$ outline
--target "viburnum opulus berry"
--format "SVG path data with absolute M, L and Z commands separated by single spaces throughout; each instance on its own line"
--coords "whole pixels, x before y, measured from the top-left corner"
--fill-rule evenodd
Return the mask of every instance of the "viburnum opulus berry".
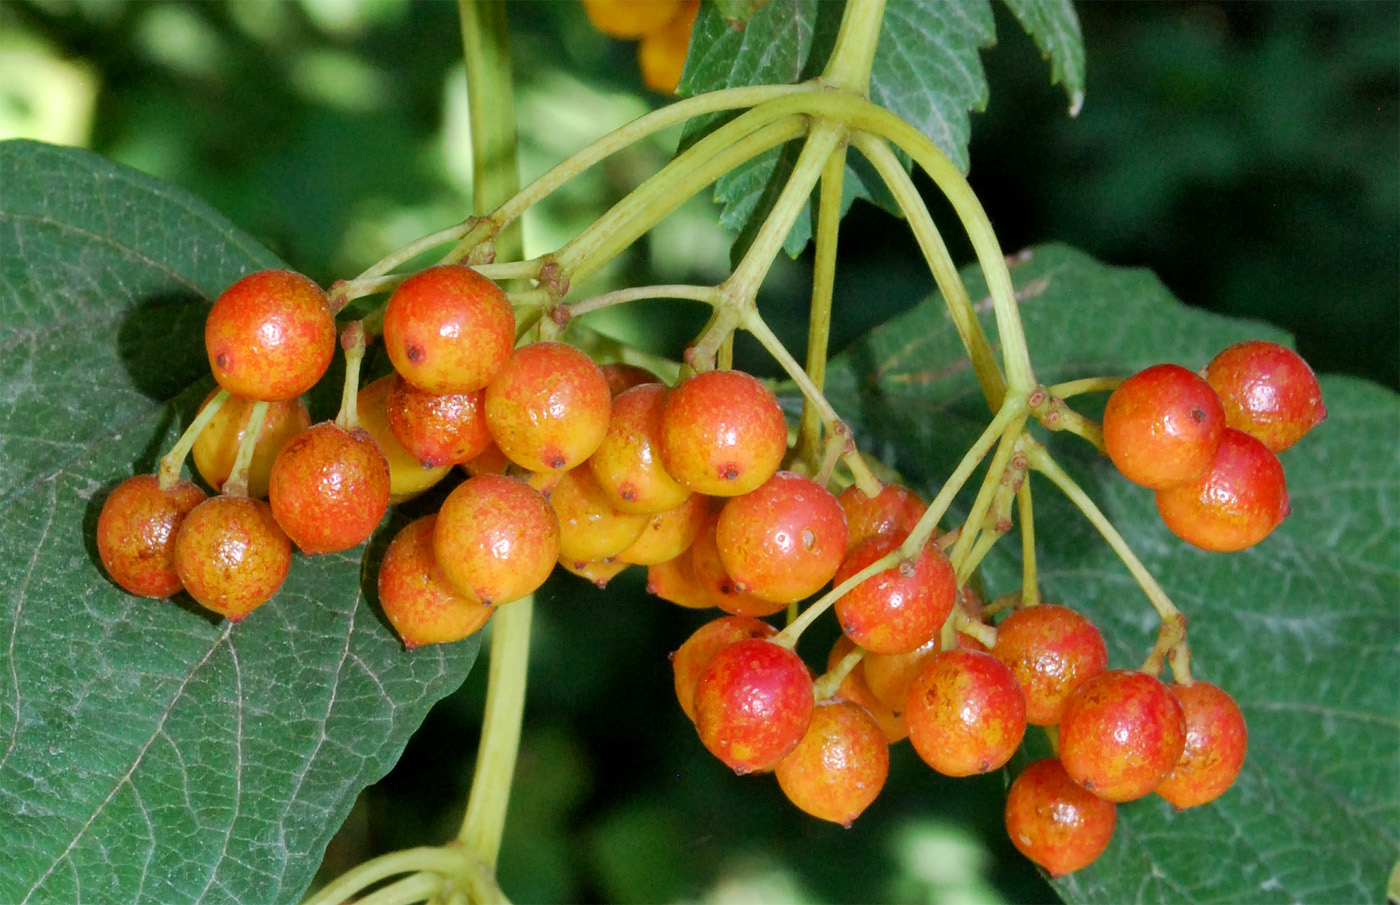
M 1205 378 L 1221 398 L 1227 426 L 1252 434 L 1275 453 L 1288 449 L 1312 428 L 1327 417 L 1318 381 L 1310 366 L 1295 352 L 1278 344 L 1265 341 L 1252 341 L 1232 345 L 1218 354 L 1205 369 Z
M 598 448 L 608 429 L 611 413 L 611 395 L 601 369 L 581 351 L 562 342 L 536 342 L 515 350 L 486 389 L 486 419 L 492 438 L 503 453 L 512 461 L 531 472 L 565 471 L 581 464 Z
M 389 546 L 379 567 L 377 585 L 380 604 L 387 618 L 410 650 L 423 645 L 453 642 L 468 637 L 484 626 L 494 612 L 492 607 L 458 593 L 448 584 L 439 567 L 433 549 L 436 514 L 418 519 L 401 529 Z
M 529 594 L 543 584 L 559 558 L 559 523 L 545 498 L 528 484 L 513 477 L 483 474 L 467 479 L 450 493 L 440 508 L 434 534 L 434 553 L 448 583 L 459 593 L 489 604 L 504 604 Z
M 247 275 L 227 288 L 216 300 L 205 322 L 205 345 L 212 371 L 219 384 L 235 395 L 255 400 L 276 401 L 301 395 L 317 383 L 333 359 L 337 343 L 334 317 L 327 294 L 309 278 L 287 270 L 266 270 Z
M 1233 552 L 1245 549 L 1263 541 L 1290 512 L 1283 469 L 1276 455 L 1257 439 L 1241 431 L 1227 428 L 1210 467 L 1194 482 L 1157 491 L 1156 504 L 1160 516 L 1169 529 L 1180 538 L 1197 547 L 1218 552 Z
M 720 617 L 704 624 L 689 636 L 671 656 L 677 700 L 690 720 L 695 721 L 694 698 L 696 684 L 713 657 L 721 650 L 741 640 L 770 638 L 777 633 L 776 629 L 767 623 L 751 617 L 730 615 Z
M 191 450 L 191 456 L 201 477 L 215 490 L 221 490 L 231 473 L 255 402 L 231 394 L 196 438 Z M 247 495 L 266 499 L 272 464 L 282 447 L 311 424 L 308 409 L 299 396 L 269 404 L 248 468 Z M 217 389 L 209 395 L 201 406 L 201 412 L 217 393 Z
M 940 652 L 939 637 L 935 636 L 911 652 L 899 654 L 889 654 L 867 653 L 860 664 L 868 686 L 879 701 L 896 713 L 902 714 L 907 702 L 909 688 L 927 663 Z
M 648 566 L 646 592 L 669 602 L 691 609 L 705 609 L 715 606 L 708 589 L 699 579 L 695 572 L 691 550 L 687 549 L 675 558 Z
M 562 559 L 581 561 L 594 561 L 613 557 L 629 547 L 639 536 L 650 520 L 647 514 L 622 512 L 612 507 L 610 498 L 599 487 L 590 469 L 581 466 L 565 472 L 549 474 L 547 492 L 532 479 L 532 485 L 545 493 L 559 522 L 559 554 Z
M 625 563 L 649 566 L 669 561 L 687 553 L 707 520 L 710 507 L 710 498 L 694 493 L 684 502 L 675 508 L 653 515 L 634 542 L 616 556 Z
M 1109 846 L 1116 822 L 1116 805 L 1082 788 L 1069 777 L 1058 759 L 1048 758 L 1031 763 L 1016 779 L 1009 790 L 1005 810 L 1005 824 L 1010 839 L 1021 853 L 1056 877 L 1081 869 L 1094 861 Z
M 175 546 L 178 529 L 185 515 L 206 499 L 205 493 L 192 482 L 176 480 L 169 489 L 162 489 L 156 475 L 144 474 L 127 479 L 117 486 L 103 503 L 96 529 L 96 542 L 100 559 L 112 579 L 129 593 L 142 597 L 163 598 L 177 593 L 183 586 L 176 568 Z
M 910 686 L 904 712 L 911 743 L 921 758 L 938 772 L 951 776 L 965 776 L 983 773 L 1004 765 L 1019 746 L 1026 729 L 1025 700 L 1018 683 L 1007 667 L 989 653 L 956 649 L 942 652 L 929 661 Z
M 390 428 L 387 411 L 387 400 L 393 384 L 400 379 L 394 373 L 373 381 L 361 388 L 357 396 L 357 413 L 360 426 L 370 434 L 379 445 L 389 467 L 390 481 L 390 504 L 394 505 L 412 499 L 444 478 L 450 470 L 450 466 L 424 467 L 417 457 L 404 448 Z
M 676 508 L 691 495 L 691 491 L 671 477 L 662 466 L 659 453 L 662 408 L 668 389 L 660 383 L 648 383 L 633 387 L 613 397 L 610 422 L 601 443 L 589 458 L 588 463 L 601 488 L 617 509 L 627 512 L 655 513 Z
M 732 614 L 759 617 L 771 615 L 786 608 L 787 602 L 768 600 L 744 589 L 726 570 L 716 540 L 717 513 L 712 513 L 694 540 L 690 552 L 695 578 L 708 592 L 712 605 Z
M 1059 757 L 1071 779 L 1101 798 L 1118 803 L 1149 795 L 1178 763 L 1185 745 L 1186 725 L 1181 704 L 1168 688 L 1154 676 L 1135 670 L 1109 670 L 1087 680 L 1069 697 L 1058 729 Z
M 287 443 L 274 461 L 269 482 L 269 504 L 279 524 L 303 552 L 311 554 L 338 552 L 365 542 L 387 512 L 391 492 L 389 464 L 375 439 L 363 428 L 346 429 L 333 422 L 321 422 Z
M 926 505 L 916 493 L 901 485 L 891 483 L 883 485 L 876 497 L 867 496 L 857 485 L 852 485 L 841 492 L 837 498 L 846 515 L 848 527 L 847 553 L 869 537 L 895 533 L 906 535 L 911 532 L 926 509 Z
M 1154 489 L 1171 487 L 1194 481 L 1210 467 L 1226 425 L 1224 412 L 1215 391 L 1201 376 L 1175 364 L 1158 364 L 1139 372 L 1126 380 L 1110 396 L 1103 415 L 1103 437 L 1107 453 L 1120 472 L 1132 482 Z
M 798 745 L 810 723 L 815 702 L 812 680 L 805 664 L 792 650 L 767 640 L 752 639 L 735 642 L 717 652 L 697 680 L 694 697 L 695 721 L 700 738 L 707 749 L 738 774 L 770 769 Z
M 865 657 L 846 674 L 837 690 L 835 696 L 859 705 L 873 717 L 881 729 L 889 745 L 907 738 L 907 726 L 902 715 L 878 699 L 870 688 L 864 673 Z M 848 636 L 839 635 L 829 654 L 827 664 L 828 671 L 834 670 L 844 657 L 855 649 L 855 644 Z
M 861 582 L 837 600 L 834 606 L 844 633 L 867 650 L 883 654 L 900 654 L 915 650 L 935 636 L 952 611 L 957 593 L 955 573 L 948 559 L 935 544 L 925 544 L 916 557 L 880 571 Z M 834 582 L 839 585 L 898 548 L 906 536 L 902 534 L 885 534 L 868 538 L 846 556 L 835 574 Z
M 1088 619 L 1071 609 L 1053 604 L 1043 603 L 1012 612 L 997 628 L 996 642 L 991 653 L 1008 666 L 1019 682 L 1026 697 L 1027 722 L 1033 725 L 1047 726 L 1059 723 L 1067 699 L 1084 681 L 1104 671 L 1108 663 L 1107 649 L 1101 633 Z
M 237 623 L 272 597 L 284 582 L 291 565 L 291 547 L 288 538 L 276 521 L 267 502 L 240 496 L 223 495 L 205 500 L 189 512 L 181 523 L 175 546 L 176 569 L 185 588 L 199 604 Z
M 678 384 L 667 396 L 663 407 L 660 440 L 661 461 L 667 473 L 692 490 L 714 496 L 731 497 L 754 490 L 776 472 L 786 451 L 787 425 L 776 396 L 755 377 L 738 371 L 718 370 L 699 374 Z
M 467 461 L 478 455 L 492 442 L 485 418 L 484 390 L 459 393 L 431 393 L 421 390 L 399 377 L 392 381 L 386 407 L 388 422 L 397 440 L 427 468 L 457 464 Z
M 833 495 L 811 478 L 788 471 L 779 471 L 754 490 L 726 501 L 716 522 L 716 544 L 724 568 L 740 589 L 766 599 L 786 603 L 807 598 L 828 583 L 840 565 L 845 551 L 847 528 L 844 512 Z
M 774 772 L 780 787 L 788 799 L 807 814 L 848 827 L 874 801 L 884 786 L 889 770 L 889 751 L 885 736 L 875 718 L 858 704 L 845 700 L 833 699 L 816 704 L 807 731 L 794 749 L 776 765 Z
M 515 343 L 515 319 L 508 300 L 498 286 L 466 265 L 454 264 L 428 268 L 409 277 L 394 291 L 385 307 L 382 334 L 385 348 L 397 372 L 411 384 L 429 393 L 467 393 L 484 388 L 504 365 Z
M 1187 730 L 1185 746 L 1180 759 L 1155 791 L 1180 810 L 1213 801 L 1232 785 L 1244 762 L 1247 744 L 1247 732 L 1244 718 L 1237 703 L 1226 691 L 1209 683 L 1196 681 L 1189 685 L 1172 685 L 1170 689 L 1182 706 Z

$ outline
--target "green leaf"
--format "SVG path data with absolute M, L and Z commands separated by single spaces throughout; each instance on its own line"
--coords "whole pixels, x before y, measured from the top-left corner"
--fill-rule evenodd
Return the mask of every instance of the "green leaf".
M 1070 101 L 1069 116 L 1077 116 L 1084 101 L 1085 79 L 1085 58 L 1083 41 L 1079 21 L 1070 0 L 1005 0 L 1008 7 L 1032 37 L 1044 56 L 1051 61 L 1051 83 L 1062 85 Z
M 1282 456 L 1294 512 L 1266 541 L 1246 552 L 1229 555 L 1201 552 L 1174 538 L 1157 517 L 1150 491 L 1131 485 L 1086 444 L 1071 436 L 1047 436 L 1048 446 L 1108 515 L 1189 619 L 1195 677 L 1224 686 L 1239 701 L 1250 727 L 1249 756 L 1235 787 L 1213 804 L 1178 813 L 1157 797 L 1121 805 L 1115 839 L 1097 863 L 1055 883 L 1069 902 L 1218 901 L 1239 902 L 1380 901 L 1400 837 L 1400 700 L 1400 611 L 1400 396 L 1348 377 L 1322 379 L 1330 419 Z M 1162 360 L 1199 368 L 1228 343 L 1254 337 L 1287 340 L 1275 330 L 1185 308 L 1150 273 L 1106 267 L 1073 250 L 1050 245 L 1020 256 L 1012 269 L 1032 354 L 1046 383 L 1102 374 L 1125 375 Z M 828 376 L 831 400 L 851 421 L 862 441 L 930 494 L 991 417 L 940 302 L 934 299 L 882 327 L 843 353 Z M 1125 569 L 1083 517 L 1043 478 L 1033 478 L 1039 569 L 1046 598 L 1080 608 L 1104 630 L 1114 667 L 1138 666 L 1155 638 L 1156 618 Z M 994 550 L 982 569 L 991 595 L 1009 592 L 1020 584 L 1019 540 L 1011 536 Z M 1074 399 L 1075 406 L 1097 417 L 1102 396 Z M 979 276 L 965 274 L 974 299 L 986 292 Z
M 246 271 L 279 265 L 274 257 L 200 201 L 146 176 L 82 151 L 22 142 L 0 143 L 0 500 L 7 517 L 0 548 L 0 797 L 0 901 L 296 901 L 359 791 L 389 770 L 430 705 L 459 685 L 475 658 L 477 642 L 407 653 L 365 596 L 359 551 L 296 561 L 282 592 L 235 627 L 185 600 L 153 601 L 129 597 L 107 579 L 94 552 L 94 525 L 106 492 L 132 473 L 150 469 L 209 386 L 201 329 L 210 299 Z

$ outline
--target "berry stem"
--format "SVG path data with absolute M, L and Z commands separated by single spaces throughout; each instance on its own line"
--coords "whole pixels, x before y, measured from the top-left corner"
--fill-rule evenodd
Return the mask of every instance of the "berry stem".
M 685 299 L 714 305 L 717 294 L 717 287 L 683 284 L 656 285 L 625 288 L 589 297 L 561 306 L 562 310 L 571 318 L 620 304 L 647 299 Z
M 847 676 L 861 661 L 866 652 L 864 648 L 857 646 L 843 657 L 833 668 L 819 678 L 814 684 L 814 695 L 816 700 L 820 702 L 834 697 Z
M 852 91 L 863 96 L 868 93 L 874 54 L 882 27 L 885 0 L 863 0 L 846 5 L 833 50 L 820 79 L 827 84 Z
M 1017 492 L 1018 515 L 1022 542 L 1023 573 L 1020 600 L 1020 607 L 1034 606 L 1040 603 L 1038 583 L 1032 493 L 1029 480 L 1025 480 Z
M 846 162 L 846 148 L 840 147 L 828 158 L 820 177 L 818 195 L 818 212 L 815 237 L 813 276 L 805 370 L 812 383 L 819 391 L 823 388 L 827 361 L 837 258 L 839 228 Z M 821 416 L 811 400 L 805 397 L 798 432 L 797 455 L 799 461 L 814 463 L 821 448 Z
M 359 427 L 357 407 L 357 399 L 359 388 L 359 374 L 366 347 L 365 332 L 361 323 L 357 321 L 351 323 L 342 331 L 340 339 L 346 361 L 346 369 L 343 385 L 341 406 L 335 422 L 342 429 L 350 431 Z
M 793 650 L 803 631 L 839 599 L 866 579 L 886 569 L 892 568 L 908 558 L 897 548 L 849 577 L 822 596 L 770 640 Z
M 1110 392 L 1123 383 L 1126 378 L 1120 377 L 1092 377 L 1068 381 L 1051 385 L 1046 388 L 1051 395 L 1064 400 L 1080 394 L 1095 392 Z
M 988 648 L 994 647 L 996 642 L 996 628 L 983 622 L 971 618 L 959 607 L 955 607 L 950 620 L 956 632 L 961 632 L 974 638 Z
M 222 493 L 231 496 L 246 497 L 248 492 L 248 477 L 254 451 L 262 430 L 270 404 L 266 401 L 257 401 L 253 406 L 230 473 L 222 488 Z
M 985 531 L 987 516 L 1008 472 L 1008 467 L 1018 450 L 1018 440 L 1023 435 L 1026 415 L 1022 414 L 1012 421 L 1001 437 L 981 486 L 963 526 L 963 533 L 948 556 L 958 573 L 960 585 L 972 571 L 964 565 L 973 548 L 980 545 L 982 534 L 988 533 L 998 537 L 1005 532 Z
M 199 412 L 174 445 L 161 459 L 158 471 L 158 481 L 161 491 L 170 491 L 180 479 L 185 459 L 198 436 L 215 416 L 231 395 L 229 391 L 221 388 Z
M 357 900 L 357 905 L 406 905 L 410 903 L 427 901 L 441 894 L 446 884 L 444 877 L 432 873 L 420 872 L 405 877 L 381 888 Z
M 301 905 L 334 905 L 355 899 L 367 888 L 396 875 L 409 873 L 435 875 L 449 880 L 455 886 L 468 888 L 475 902 L 506 901 L 485 866 L 473 861 L 469 852 L 458 844 L 439 847 L 420 847 L 392 852 L 367 861 L 339 876 L 304 901 Z

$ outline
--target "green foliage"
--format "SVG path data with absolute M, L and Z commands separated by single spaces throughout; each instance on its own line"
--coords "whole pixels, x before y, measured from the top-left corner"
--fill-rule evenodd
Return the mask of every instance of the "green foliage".
M 278 599 L 235 627 L 191 604 L 131 598 L 105 578 L 95 555 L 94 524 L 106 492 L 134 471 L 148 470 L 209 387 L 200 326 L 210 300 L 241 274 L 278 261 L 205 204 L 165 184 L 82 151 L 11 141 L 0 145 L 0 229 L 18 253 L 0 256 L 1 491 L 8 527 L 0 541 L 0 584 L 8 590 L 0 610 L 0 798 L 5 815 L 0 901 L 294 900 L 309 882 L 322 852 L 362 788 L 388 771 L 431 704 L 460 684 L 476 656 L 475 642 L 408 655 L 366 597 L 359 552 L 297 561 Z

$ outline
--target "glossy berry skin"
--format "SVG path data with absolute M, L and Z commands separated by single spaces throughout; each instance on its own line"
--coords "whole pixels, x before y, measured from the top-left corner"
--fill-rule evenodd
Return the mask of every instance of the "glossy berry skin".
M 889 769 L 889 749 L 883 733 L 874 718 L 863 707 L 849 701 L 833 699 L 819 703 L 814 709 L 808 729 L 795 749 L 779 762 L 774 772 L 780 787 L 789 800 L 809 815 L 848 827 L 875 800 L 885 783 Z
M 500 450 L 493 440 L 482 452 L 475 457 L 462 464 L 462 469 L 469 475 L 489 474 L 502 475 L 506 474 L 512 463 Z
M 690 551 L 686 550 L 674 559 L 647 566 L 647 592 L 669 602 L 691 609 L 705 609 L 715 606 L 708 589 L 696 576 Z
M 1027 722 L 1033 725 L 1046 726 L 1058 724 L 1063 713 L 1066 700 L 1083 682 L 1107 669 L 1108 655 L 1102 635 L 1092 623 L 1074 610 L 1053 604 L 1044 603 L 1014 611 L 998 625 L 995 647 L 990 652 L 1008 666 L 1021 686 L 1027 701 Z
M 780 470 L 755 490 L 728 500 L 720 511 L 716 526 L 716 542 L 724 568 L 743 590 L 772 601 L 787 603 L 804 599 L 828 584 L 844 557 L 847 528 L 844 512 L 832 494 L 809 477 Z
M 957 595 L 956 576 L 948 559 L 936 545 L 926 544 L 915 559 L 878 572 L 857 585 L 837 600 L 834 606 L 844 633 L 867 650 L 883 654 L 899 654 L 915 650 L 935 636 L 951 613 Z M 887 534 L 869 538 L 844 558 L 835 576 L 835 583 L 840 584 L 899 547 L 905 537 L 899 534 Z
M 910 687 L 904 711 L 911 743 L 921 758 L 935 770 L 948 776 L 966 776 L 987 772 L 1005 765 L 1020 744 L 1026 728 L 1024 695 L 1014 677 L 1004 664 L 991 655 L 977 651 L 956 649 L 941 653 L 928 662 Z
M 729 615 L 720 617 L 702 625 L 671 656 L 677 699 L 689 719 L 695 720 L 694 695 L 697 682 L 715 655 L 728 646 L 742 640 L 771 638 L 778 630 L 767 623 L 751 617 Z
M 756 489 L 776 472 L 786 451 L 787 425 L 776 396 L 755 377 L 732 369 L 701 373 L 679 384 L 669 393 L 663 407 L 660 449 L 663 467 L 675 479 L 692 490 L 713 496 L 732 497 Z
M 419 460 L 425 469 L 464 463 L 478 455 L 492 442 L 486 421 L 483 390 L 461 393 L 434 394 L 423 391 L 399 378 L 392 381 L 386 407 L 389 425 L 399 443 Z
M 1087 680 L 1069 698 L 1059 728 L 1059 755 L 1066 771 L 1075 782 L 1103 799 L 1116 802 L 1134 800 L 1150 794 L 1178 762 L 1185 744 L 1186 728 L 1182 707 L 1170 690 L 1157 678 L 1136 670 L 1111 670 Z
M 607 431 L 611 414 L 611 395 L 601 370 L 581 351 L 559 342 L 538 342 L 516 349 L 486 390 L 486 418 L 492 438 L 508 459 L 533 472 L 565 471 L 581 464 L 598 448 Z
M 837 498 L 846 515 L 848 528 L 847 553 L 863 542 L 874 536 L 898 533 L 904 535 L 911 532 L 927 507 L 921 498 L 906 487 L 893 483 L 884 485 L 875 497 L 869 497 L 854 484 L 842 491 Z
M 645 84 L 651 90 L 667 94 L 674 93 L 679 83 L 687 57 L 692 29 L 700 7 L 699 0 L 685 0 L 681 13 L 665 26 L 642 36 L 638 49 L 638 64 Z
M 1202 549 L 1218 552 L 1234 552 L 1253 546 L 1266 538 L 1290 512 L 1283 469 L 1276 455 L 1260 441 L 1241 431 L 1228 428 L 1210 467 L 1196 482 L 1156 492 L 1156 504 L 1160 516 L 1169 529 L 1181 539 Z
M 602 489 L 615 508 L 626 512 L 655 513 L 681 506 L 692 492 L 671 477 L 662 466 L 659 453 L 662 408 L 668 389 L 660 383 L 650 383 L 631 388 L 613 397 L 611 418 L 602 442 L 589 458 L 588 464 Z
M 677 17 L 684 5 L 683 0 L 582 0 L 582 6 L 594 28 L 616 38 L 635 39 L 664 27 Z
M 1259 439 L 1273 452 L 1278 453 L 1292 446 L 1313 427 L 1325 420 L 1327 414 L 1318 381 L 1310 366 L 1295 352 L 1278 344 L 1264 341 L 1253 341 L 1232 345 L 1217 355 L 1205 369 L 1205 378 L 1221 398 L 1227 426 L 1244 431 Z
M 1009 790 L 1005 811 L 1005 823 L 1009 838 L 1021 853 L 1056 877 L 1076 871 L 1092 863 L 1107 848 L 1116 824 L 1116 805 L 1085 790 L 1072 780 L 1056 758 L 1048 758 L 1031 763 L 1016 779 Z
M 1118 470 L 1133 482 L 1156 490 L 1193 482 L 1210 467 L 1226 425 L 1224 411 L 1214 390 L 1200 375 L 1174 364 L 1159 364 L 1132 375 L 1110 395 L 1103 417 L 1103 434 L 1106 451 Z
M 458 594 L 448 585 L 438 565 L 433 549 L 436 514 L 418 519 L 401 529 L 389 546 L 379 567 L 377 583 L 379 600 L 384 613 L 409 650 L 425 645 L 455 642 L 471 635 L 484 626 L 494 612 L 494 608 Z
M 1220 687 L 1197 680 L 1188 686 L 1172 685 L 1170 689 L 1182 706 L 1186 723 L 1186 741 L 1182 756 L 1155 791 L 1178 809 L 1192 807 L 1209 802 L 1220 796 L 1232 785 L 1244 762 L 1247 745 L 1247 730 L 1243 715 L 1234 699 Z
M 661 383 L 660 378 L 649 370 L 639 366 L 622 363 L 610 363 L 599 366 L 608 384 L 611 395 L 614 399 L 623 392 L 634 387 L 650 383 Z
M 729 575 L 723 563 L 716 539 L 717 514 L 712 514 L 697 536 L 691 547 L 692 564 L 695 577 L 708 591 L 712 604 L 731 614 L 763 617 L 782 611 L 788 605 L 784 602 L 767 600 L 741 588 L 738 582 Z
M 220 490 L 231 473 L 240 446 L 246 432 L 254 401 L 231 395 L 196 438 L 190 452 L 196 469 L 207 484 L 215 490 Z M 249 465 L 247 495 L 266 499 L 272 464 L 283 446 L 311 425 L 309 412 L 299 396 L 269 404 Z M 217 392 L 213 391 L 201 406 L 201 412 Z
M 545 498 L 524 482 L 508 476 L 480 475 L 468 479 L 450 493 L 440 508 L 434 538 L 434 550 L 447 581 L 460 594 L 491 604 L 506 604 L 536 590 L 550 574 L 559 557 L 559 523 Z
M 878 699 L 871 690 L 865 676 L 864 668 L 866 655 L 847 674 L 836 691 L 835 697 L 852 702 L 865 709 L 880 727 L 888 744 L 893 744 L 908 737 L 907 725 L 901 713 L 897 713 Z M 827 671 L 835 669 L 845 656 L 855 650 L 855 644 L 845 634 L 837 638 L 828 657 Z
M 382 334 L 384 346 L 396 371 L 412 385 L 430 393 L 467 393 L 482 389 L 503 367 L 515 344 L 515 319 L 507 298 L 497 285 L 465 265 L 454 264 L 431 267 L 409 277 L 393 292 L 385 309 Z
M 399 381 L 398 375 L 390 374 L 362 387 L 357 396 L 357 408 L 360 426 L 374 438 L 386 458 L 390 476 L 390 504 L 394 505 L 414 498 L 443 479 L 450 470 L 450 466 L 424 467 L 417 457 L 404 448 L 390 428 L 387 411 L 387 400 L 394 383 Z
M 612 579 L 627 569 L 630 564 L 613 559 L 595 560 L 590 561 L 571 559 L 561 556 L 557 564 L 566 571 L 590 582 L 600 589 L 605 588 Z
M 284 270 L 267 270 L 250 274 L 231 285 L 215 302 L 206 320 L 205 343 L 211 369 L 220 386 L 238 396 L 254 400 L 277 401 L 295 397 L 314 387 L 329 366 L 337 346 L 336 328 L 328 297 L 314 282 L 299 274 Z
M 547 490 L 532 476 L 531 485 L 545 493 L 559 523 L 559 549 L 561 558 L 580 561 L 601 560 L 615 556 L 630 546 L 640 535 L 650 520 L 647 515 L 621 512 L 611 506 L 611 499 L 599 488 L 590 469 L 581 466 L 563 473 L 552 473 L 546 476 Z
M 185 588 L 197 603 L 237 623 L 272 597 L 284 582 L 291 565 L 291 544 L 266 503 L 250 498 L 223 495 L 209 499 L 194 508 L 185 518 L 176 537 L 176 568 Z
M 798 745 L 810 723 L 815 703 L 812 682 L 806 666 L 793 651 L 764 639 L 738 640 L 715 654 L 697 680 L 694 699 L 695 721 L 700 738 L 707 749 L 738 774 L 770 769 Z
M 636 540 L 617 556 L 623 562 L 641 565 L 653 565 L 672 560 L 687 552 L 705 524 L 709 514 L 710 500 L 702 495 L 694 494 L 676 508 L 652 516 Z
M 907 703 L 909 688 L 924 668 L 940 651 L 939 638 L 935 636 L 915 650 L 905 653 L 888 655 L 869 652 L 863 659 L 861 665 L 868 686 L 879 701 L 896 713 L 902 714 Z
M 111 578 L 128 593 L 141 597 L 166 598 L 178 592 L 184 587 L 176 570 L 175 543 L 178 529 L 186 514 L 206 499 L 205 493 L 190 481 L 179 480 L 168 490 L 161 490 L 156 475 L 144 474 L 127 479 L 117 486 L 103 503 L 96 529 L 96 541 L 100 559 Z
M 387 512 L 391 490 L 389 464 L 375 439 L 363 428 L 347 430 L 332 422 L 323 422 L 303 432 L 285 446 L 273 464 L 269 487 L 269 502 L 274 516 L 290 538 L 306 554 L 340 552 L 366 541 Z

